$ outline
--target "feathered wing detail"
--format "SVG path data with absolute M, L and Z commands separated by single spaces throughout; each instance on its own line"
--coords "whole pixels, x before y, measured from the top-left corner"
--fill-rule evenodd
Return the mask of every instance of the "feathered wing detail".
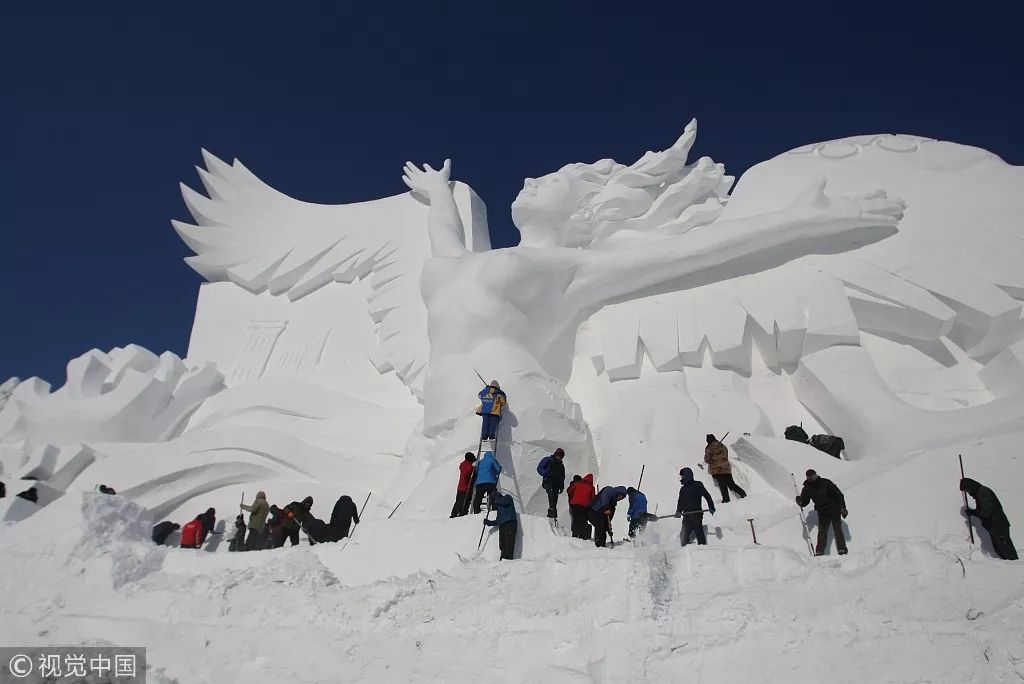
M 265 291 L 297 300 L 333 281 L 348 282 L 370 275 L 369 314 L 378 326 L 378 351 L 371 360 L 380 373 L 392 370 L 419 396 L 429 353 L 425 309 L 418 284 L 423 263 L 431 255 L 426 227 L 428 207 L 407 193 L 372 201 L 341 205 L 319 205 L 294 199 L 265 184 L 238 160 L 229 165 L 203 149 L 205 169 L 197 168 L 206 196 L 182 184 L 182 196 L 196 223 L 171 222 L 176 232 L 196 254 L 185 261 L 208 281 L 231 281 L 255 293 Z M 481 228 L 470 224 L 475 213 L 468 205 L 479 201 L 468 187 L 456 187 L 456 196 L 468 233 L 479 236 Z

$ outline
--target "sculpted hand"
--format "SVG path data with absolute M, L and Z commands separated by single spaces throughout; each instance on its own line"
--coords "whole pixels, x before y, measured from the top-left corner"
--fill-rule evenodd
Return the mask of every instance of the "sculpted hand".
M 404 168 L 403 182 L 415 193 L 429 199 L 437 192 L 448 191 L 451 166 L 451 161 L 446 159 L 441 170 L 435 170 L 428 164 L 424 164 L 424 169 L 420 170 L 413 162 L 407 162 Z
M 789 208 L 798 220 L 809 220 L 821 225 L 825 234 L 842 232 L 853 229 L 875 227 L 893 229 L 902 218 L 906 205 L 901 199 L 889 197 L 884 190 L 878 190 L 868 193 L 856 195 L 828 195 L 824 193 L 826 182 L 825 176 L 821 176 L 815 185 L 803 192 Z

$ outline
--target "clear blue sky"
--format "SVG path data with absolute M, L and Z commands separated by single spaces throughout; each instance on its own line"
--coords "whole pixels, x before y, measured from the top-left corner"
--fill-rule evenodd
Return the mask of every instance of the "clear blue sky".
M 137 343 L 156 351 L 186 351 L 199 279 L 180 259 L 190 254 L 172 231 L 168 220 L 189 218 L 176 187 L 180 180 L 199 188 L 195 170 L 203 145 L 226 160 L 237 156 L 266 181 L 296 198 L 327 203 L 356 201 L 400 193 L 402 162 L 453 159 L 454 176 L 472 185 L 488 205 L 493 244 L 506 247 L 518 241 L 507 210 L 524 177 L 548 172 L 565 163 L 611 156 L 623 162 L 670 144 L 694 115 L 701 123 L 695 153 L 710 155 L 734 173 L 800 144 L 860 133 L 907 132 L 982 146 L 1016 164 L 1024 164 L 1021 26 L 1024 3 L 857 3 L 728 3 L 444 3 L 254 2 L 22 3 L 5 7 L 4 76 L 0 104 L 7 126 L 3 185 L 6 203 L 0 288 L 7 306 L 0 342 L 0 378 L 38 375 L 60 386 L 67 361 L 87 350 Z

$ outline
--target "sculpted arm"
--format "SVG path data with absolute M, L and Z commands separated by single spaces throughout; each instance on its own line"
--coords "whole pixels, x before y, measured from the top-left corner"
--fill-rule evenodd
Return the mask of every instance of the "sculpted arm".
M 449 181 L 451 164 L 450 160 L 446 160 L 441 170 L 437 171 L 425 164 L 422 171 L 411 162 L 407 162 L 404 171 L 403 182 L 416 193 L 424 197 L 429 201 L 430 207 L 428 222 L 432 255 L 436 257 L 458 257 L 468 253 L 463 241 L 464 230 Z
M 587 251 L 579 254 L 580 263 L 571 290 L 587 304 L 596 304 L 689 276 L 699 276 L 702 282 L 712 282 L 774 267 L 791 259 L 823 250 L 847 249 L 891 234 L 902 216 L 904 206 L 901 201 L 887 198 L 882 190 L 860 196 L 825 196 L 823 178 L 787 208 L 765 214 L 715 223 L 680 236 L 621 250 Z

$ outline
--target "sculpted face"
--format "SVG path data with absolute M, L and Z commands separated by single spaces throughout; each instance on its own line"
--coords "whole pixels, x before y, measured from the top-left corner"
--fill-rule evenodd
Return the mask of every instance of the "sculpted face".
M 577 209 L 577 199 L 572 180 L 568 174 L 556 172 L 537 179 L 529 178 L 525 180 L 523 189 L 518 195 L 512 205 L 512 213 L 513 221 L 521 233 L 523 245 L 542 247 L 563 245 L 562 234 L 569 229 L 569 223 L 573 214 Z

